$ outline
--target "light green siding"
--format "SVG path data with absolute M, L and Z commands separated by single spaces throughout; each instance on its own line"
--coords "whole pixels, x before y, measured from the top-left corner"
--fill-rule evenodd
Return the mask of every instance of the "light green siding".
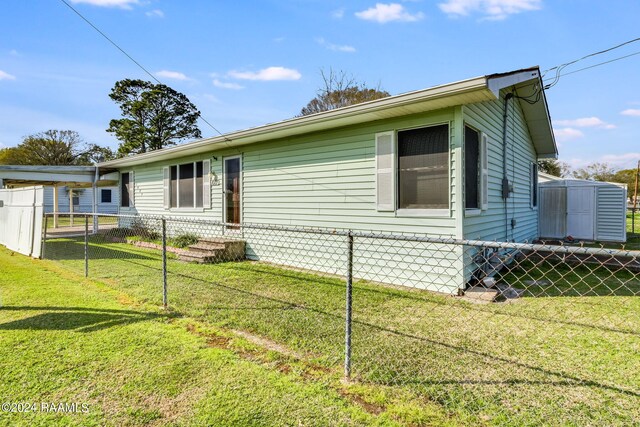
M 121 208 L 120 212 L 218 220 L 223 220 L 222 166 L 225 157 L 242 155 L 242 222 L 247 223 L 332 228 L 394 233 L 406 233 L 457 238 L 504 239 L 503 205 L 500 196 L 501 164 L 501 101 L 495 101 L 383 120 L 284 139 L 275 139 L 240 147 L 226 147 L 204 155 L 178 158 L 170 162 L 157 162 L 121 171 L 134 170 L 135 208 Z M 448 123 L 450 134 L 450 209 L 441 216 L 402 216 L 395 212 L 378 212 L 376 202 L 375 133 L 423 127 Z M 454 293 L 470 275 L 471 262 L 463 256 L 461 246 L 356 239 L 354 247 L 354 277 L 370 280 Z M 344 236 L 321 239 L 313 236 L 246 229 L 244 237 L 247 241 L 247 257 L 341 275 L 344 271 L 344 252 L 347 244 Z M 515 195 L 509 201 L 509 213 L 519 221 L 513 235 L 517 241 L 536 235 L 536 212 L 529 207 L 528 165 L 535 157 L 521 111 L 512 101 L 510 124 L 509 175 L 515 185 Z M 489 210 L 478 216 L 466 218 L 463 211 L 463 134 L 465 121 L 490 135 L 490 174 Z M 211 207 L 203 209 L 163 209 L 163 166 L 211 159 Z
M 506 222 L 507 226 L 505 231 L 505 204 L 502 198 L 502 184 L 503 165 L 502 154 L 503 132 L 504 91 L 500 100 L 466 105 L 463 108 L 465 122 L 489 136 L 488 156 L 489 166 L 488 210 L 482 212 L 478 215 L 467 214 L 464 218 L 464 238 L 473 240 L 508 241 L 513 240 L 517 242 L 530 241 L 538 236 L 538 210 L 531 206 L 531 164 L 536 161 L 536 154 L 518 99 L 512 98 L 508 103 L 507 136 L 507 176 L 514 189 L 506 203 Z M 511 218 L 515 219 L 515 228 L 511 226 Z

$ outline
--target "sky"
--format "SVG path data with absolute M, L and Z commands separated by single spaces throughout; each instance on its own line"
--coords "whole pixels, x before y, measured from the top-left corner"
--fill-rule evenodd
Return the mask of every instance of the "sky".
M 379 86 L 393 95 L 446 83 L 538 65 L 543 71 L 639 37 L 640 2 L 636 0 L 385 0 L 241 0 L 237 1 L 191 0 L 65 0 L 159 80 L 188 96 L 209 123 L 224 133 L 275 122 L 296 116 L 322 85 L 321 70 L 341 70 L 370 86 Z M 116 148 L 119 141 L 106 131 L 110 119 L 121 117 L 118 106 L 107 96 L 116 81 L 126 78 L 151 80 L 148 75 L 60 0 L 4 1 L 0 31 L 0 148 L 18 145 L 25 136 L 50 129 L 74 129 L 88 142 Z M 569 65 L 554 86 L 545 90 L 561 160 L 577 169 L 593 162 L 605 162 L 616 169 L 633 168 L 640 159 L 640 40 Z M 203 121 L 198 122 L 204 137 L 219 134 Z M 554 69 L 544 74 L 545 84 L 554 81 Z

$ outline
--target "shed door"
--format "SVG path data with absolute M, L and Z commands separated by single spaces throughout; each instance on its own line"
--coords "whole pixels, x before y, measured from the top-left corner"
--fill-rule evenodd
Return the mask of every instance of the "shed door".
M 569 187 L 567 190 L 567 235 L 577 239 L 590 240 L 594 240 L 595 222 L 595 187 Z

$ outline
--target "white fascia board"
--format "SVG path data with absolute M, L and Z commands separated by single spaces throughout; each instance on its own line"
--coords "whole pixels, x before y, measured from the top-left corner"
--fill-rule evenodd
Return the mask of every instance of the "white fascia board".
M 514 86 L 527 81 L 540 79 L 540 74 L 539 69 L 535 68 L 536 69 L 530 69 L 504 75 L 488 76 L 487 79 L 487 86 L 498 99 L 500 95 L 500 90 L 505 88 Z

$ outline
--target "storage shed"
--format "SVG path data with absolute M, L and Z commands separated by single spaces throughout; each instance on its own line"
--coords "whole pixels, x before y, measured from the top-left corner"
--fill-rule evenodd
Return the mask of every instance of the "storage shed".
M 627 190 L 626 185 L 612 183 L 581 180 L 561 179 L 539 183 L 539 233 L 541 238 L 563 239 L 568 236 L 578 240 L 621 242 L 626 242 L 626 208 Z

